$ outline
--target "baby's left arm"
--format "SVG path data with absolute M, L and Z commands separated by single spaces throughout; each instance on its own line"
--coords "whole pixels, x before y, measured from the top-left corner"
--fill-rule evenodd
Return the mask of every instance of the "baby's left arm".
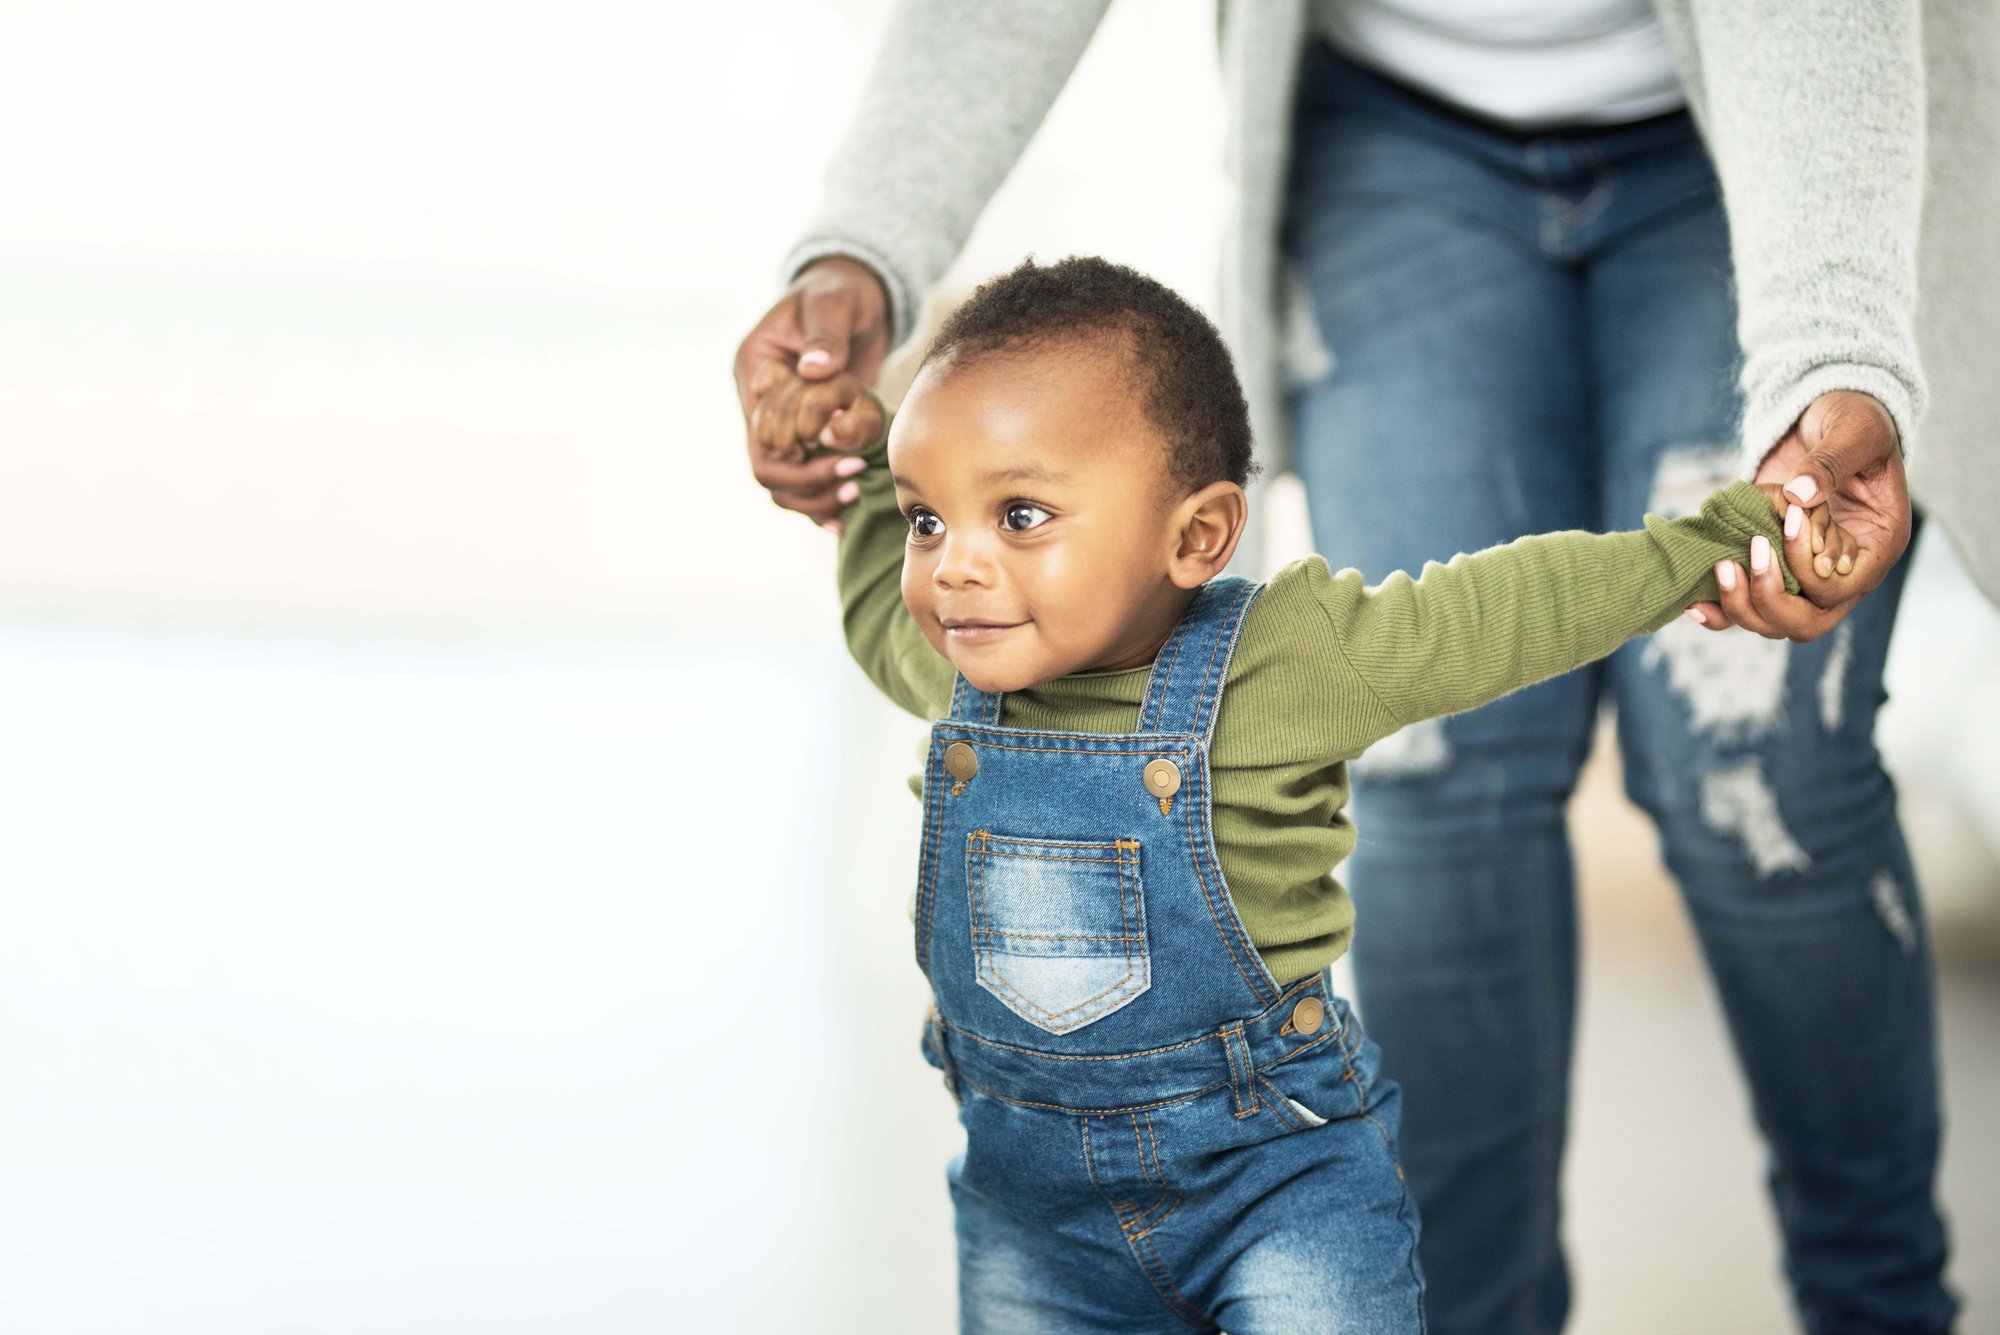
M 1627 640 L 1672 622 L 1690 603 L 1717 598 L 1716 568 L 1749 558 L 1758 539 L 1793 593 L 1801 589 L 1786 560 L 1780 523 L 1771 503 L 1747 483 L 1737 483 L 1709 498 L 1698 514 L 1672 520 L 1648 515 L 1645 529 L 1604 534 L 1577 532 L 1542 534 L 1424 568 L 1419 578 L 1398 572 L 1370 588 L 1354 570 L 1330 573 L 1316 595 L 1338 653 L 1381 707 L 1382 722 L 1368 729 L 1375 737 L 1418 720 L 1463 711 L 1607 655 Z M 1822 534 L 1822 552 L 1837 572 L 1842 550 L 1832 529 Z M 1374 737 L 1356 737 L 1356 750 Z

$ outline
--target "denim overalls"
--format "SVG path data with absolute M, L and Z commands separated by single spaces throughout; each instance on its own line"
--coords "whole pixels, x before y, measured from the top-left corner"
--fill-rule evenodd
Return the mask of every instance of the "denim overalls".
M 959 1102 L 968 1147 L 949 1167 L 959 1246 L 962 1331 L 1410 1332 L 1423 1329 L 1415 1210 L 1395 1158 L 1399 1091 L 1377 1075 L 1377 1052 L 1320 974 L 1280 989 L 1250 943 L 1222 878 L 1211 833 L 1208 748 L 1241 619 L 1261 585 L 1223 575 L 1201 588 L 1156 659 L 1134 734 L 1061 733 L 1002 726 L 1002 698 L 956 679 L 950 717 L 935 724 L 925 764 L 925 821 L 915 921 L 917 955 L 934 993 L 923 1049 Z

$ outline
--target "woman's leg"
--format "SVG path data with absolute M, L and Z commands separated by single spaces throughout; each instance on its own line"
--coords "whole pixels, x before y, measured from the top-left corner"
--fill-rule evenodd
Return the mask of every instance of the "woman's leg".
M 1286 239 L 1331 364 L 1292 395 L 1294 453 L 1319 549 L 1335 567 L 1357 566 L 1371 579 L 1537 531 L 1592 526 L 1600 506 L 1580 286 L 1571 270 L 1538 250 L 1539 198 L 1466 123 L 1443 119 L 1316 49 L 1305 68 Z M 1381 743 L 1354 769 L 1358 848 L 1343 870 L 1358 905 L 1353 959 L 1362 1016 L 1405 1094 L 1402 1160 L 1423 1219 L 1421 1253 L 1433 1331 L 1555 1331 L 1563 1322 L 1569 1294 L 1558 1234 L 1558 1170 L 1565 1131 L 1575 989 L 1574 889 L 1563 811 L 1588 742 L 1598 677 L 1589 668 L 1446 721 L 1421 724 Z
M 1886 652 L 1903 576 L 1899 569 L 1832 633 L 1808 645 L 1766 640 L 1739 629 L 1715 634 L 1681 621 L 1620 651 L 1611 663 L 1629 791 L 1655 818 L 1716 984 L 1770 1154 L 1770 1183 L 1784 1237 L 1786 1270 L 1809 1332 L 1945 1330 L 1955 1306 L 1940 1284 L 1946 1239 L 1932 1197 L 1940 1127 L 1930 962 L 1923 912 L 1895 811 L 1895 795 L 1871 740 Z M 1606 456 L 1605 525 L 1634 527 L 1644 512 L 1689 509 L 1734 467 L 1737 353 L 1725 222 L 1712 199 L 1615 238 L 1589 266 L 1588 299 Z M 1705 161 L 1670 169 L 1707 177 Z

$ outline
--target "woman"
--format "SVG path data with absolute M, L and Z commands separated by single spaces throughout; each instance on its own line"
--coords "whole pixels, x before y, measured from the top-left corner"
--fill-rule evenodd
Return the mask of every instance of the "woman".
M 1323 3 L 1228 4 L 1219 23 L 1237 195 L 1222 310 L 1268 460 L 1299 472 L 1322 543 L 1373 575 L 1546 528 L 1623 526 L 1734 469 L 1837 493 L 1844 517 L 1900 552 L 1911 523 L 1900 458 L 1915 445 L 1929 375 L 1957 437 L 1925 428 L 1946 520 L 1979 514 L 1993 487 L 1964 445 L 1982 375 L 1918 342 L 1913 326 L 1925 143 L 1925 65 L 1916 7 L 1834 3 L 1701 12 L 1684 2 L 1544 4 L 1523 28 L 1466 1 Z M 1682 625 L 1604 665 L 1453 719 L 1373 762 L 1357 781 L 1357 816 L 1374 834 L 1346 871 L 1367 922 L 1354 965 L 1364 1018 L 1408 1096 L 1402 1151 L 1422 1211 L 1431 1318 L 1437 1331 L 1555 1331 L 1568 1310 L 1557 1210 L 1575 987 L 1573 888 L 1562 812 L 1602 692 L 1616 700 L 1632 795 L 1653 814 L 1714 972 L 1771 1156 L 1788 1273 L 1809 1330 L 1946 1329 L 1955 1307 L 1940 1282 L 1946 1244 L 1931 1194 L 1937 1151 L 1935 1040 L 1922 910 L 1870 733 L 1901 569 L 1863 601 L 1825 612 L 1773 588 L 1774 570 L 1741 571 L 1703 623 L 1758 631 L 1711 642 Z M 962 6 L 919 0 L 899 7 L 814 221 L 786 263 L 794 283 L 738 351 L 739 387 L 765 358 L 873 377 L 1069 75 L 1105 4 Z M 781 504 L 833 523 L 844 496 L 828 462 L 752 461 Z M 1966 206 L 1930 209 L 1929 254 L 1972 254 L 1979 181 Z M 1974 324 L 1992 269 L 1959 263 L 1956 291 L 1925 292 L 1925 310 Z M 1930 16 L 1955 50 L 1989 15 L 1963 4 Z M 1991 589 L 2000 563 L 1968 524 L 1952 525 Z M 1417 490 L 1427 524 L 1398 532 L 1378 520 Z M 1779 804 L 1779 783 L 1816 774 L 1815 801 Z M 1279 351 L 1288 325 L 1300 334 L 1285 387 Z M 1932 99 L 1954 102 L 1934 61 Z

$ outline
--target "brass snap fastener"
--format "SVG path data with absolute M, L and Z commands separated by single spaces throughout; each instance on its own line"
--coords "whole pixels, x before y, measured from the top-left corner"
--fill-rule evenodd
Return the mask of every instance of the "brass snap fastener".
M 1181 787 L 1182 779 L 1179 767 L 1171 760 L 1160 758 L 1152 761 L 1146 765 L 1142 773 L 1142 780 L 1148 792 L 1158 800 L 1163 814 L 1171 814 L 1171 800 Z
M 944 757 L 946 768 L 953 778 L 963 780 L 973 777 L 978 767 L 977 755 L 971 746 L 963 742 L 956 742 L 947 747 Z
M 1308 996 L 1300 1000 L 1293 1009 L 1291 1017 L 1291 1026 L 1298 1034 L 1309 1035 L 1318 1031 L 1326 1017 L 1324 1003 L 1315 997 Z
M 953 796 L 961 795 L 967 782 L 977 773 L 978 759 L 973 747 L 963 742 L 954 742 L 946 748 L 944 756 L 945 767 L 955 781 L 952 791 Z

